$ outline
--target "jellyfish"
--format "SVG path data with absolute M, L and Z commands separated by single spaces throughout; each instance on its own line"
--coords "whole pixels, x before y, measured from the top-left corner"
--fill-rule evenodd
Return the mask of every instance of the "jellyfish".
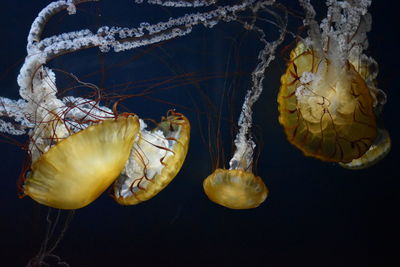
M 121 172 L 127 161 L 139 129 L 139 125 L 138 118 L 133 116 L 125 117 L 121 116 L 115 120 L 105 120 L 99 124 L 93 125 L 59 142 L 50 148 L 34 162 L 32 163 L 31 172 L 28 174 L 23 186 L 24 193 L 36 201 L 47 206 L 62 209 L 76 209 L 84 207 L 92 202 L 110 186 Z
M 283 127 L 289 141 L 306 155 L 326 161 L 347 163 L 364 155 L 375 141 L 377 134 L 377 124 L 374 109 L 377 105 L 377 89 L 369 83 L 365 76 L 365 68 L 357 63 L 367 58 L 362 52 L 368 47 L 366 34 L 370 29 L 371 19 L 367 11 L 370 1 L 328 1 L 328 15 L 319 26 L 314 19 L 315 12 L 308 0 L 300 1 L 306 12 L 306 24 L 309 28 L 309 37 L 299 41 L 290 54 L 290 59 L 285 73 L 281 78 L 281 87 L 278 95 L 279 111 L 279 122 Z
M 135 143 L 128 161 L 124 169 L 119 177 L 115 182 L 113 186 L 113 197 L 120 205 L 134 205 L 147 200 L 155 196 L 169 184 L 177 174 L 181 168 L 185 159 L 188 150 L 190 135 L 190 125 L 189 121 L 184 115 L 171 110 L 152 131 L 145 130 L 145 123 L 141 120 L 141 125 L 142 129 L 138 139 Z
M 222 206 L 232 209 L 249 209 L 258 207 L 267 198 L 269 191 L 262 179 L 253 173 L 254 165 L 254 150 L 256 146 L 251 134 L 252 120 L 252 106 L 257 101 L 263 90 L 263 82 L 266 70 L 274 58 L 277 47 L 282 43 L 284 39 L 287 20 L 282 18 L 271 12 L 272 15 L 277 19 L 280 31 L 279 37 L 274 42 L 267 42 L 265 33 L 260 28 L 255 25 L 247 25 L 247 29 L 255 31 L 261 35 L 260 39 L 264 46 L 257 57 L 259 61 L 251 76 L 252 78 L 252 87 L 248 90 L 244 100 L 238 122 L 239 130 L 235 138 L 234 143 L 236 148 L 232 157 L 229 163 L 230 169 L 218 168 L 203 181 L 203 188 L 208 198 L 212 201 Z M 258 12 L 257 7 L 252 12 Z

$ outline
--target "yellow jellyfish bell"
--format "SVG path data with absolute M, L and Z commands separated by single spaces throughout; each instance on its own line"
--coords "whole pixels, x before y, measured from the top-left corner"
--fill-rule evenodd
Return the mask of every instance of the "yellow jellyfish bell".
M 357 72 L 352 64 L 348 62 L 343 66 L 338 66 L 326 58 L 320 58 L 312 48 L 307 48 L 301 41 L 290 55 L 290 60 L 286 72 L 281 78 L 281 87 L 278 95 L 279 111 L 279 122 L 283 127 L 289 141 L 307 156 L 312 156 L 324 161 L 339 162 L 347 163 L 362 156 L 369 148 L 376 137 L 376 121 L 373 109 L 373 100 L 369 89 L 361 75 Z
M 81 208 L 89 204 L 93 201 L 111 185 L 121 172 L 128 158 L 136 136 L 139 130 L 139 124 L 137 116 L 121 116 L 114 120 L 106 120 L 96 125 L 91 126 L 81 131 L 70 136 L 53 146 L 39 158 L 34 162 L 31 168 L 32 172 L 27 178 L 23 187 L 24 193 L 39 203 L 55 208 L 64 209 L 76 209 Z
M 384 129 L 378 129 L 378 135 L 376 139 L 369 149 L 364 155 L 359 158 L 355 159 L 348 163 L 338 163 L 343 167 L 349 169 L 362 169 L 367 168 L 377 163 L 381 160 L 389 153 L 391 146 L 391 140 L 388 131 Z
M 231 209 L 249 209 L 258 207 L 262 203 L 264 202 L 268 194 L 268 189 L 260 177 L 255 175 L 251 172 L 240 169 L 230 169 L 232 170 L 218 168 L 203 181 L 203 187 L 206 194 L 210 200 L 218 204 Z
M 185 159 L 188 150 L 190 135 L 190 124 L 188 119 L 183 115 L 174 111 L 170 111 L 168 116 L 165 118 L 151 131 L 142 130 L 138 140 L 135 144 L 132 150 L 131 155 L 123 172 L 113 185 L 113 197 L 120 205 L 134 205 L 147 200 L 155 196 L 168 185 L 179 172 Z

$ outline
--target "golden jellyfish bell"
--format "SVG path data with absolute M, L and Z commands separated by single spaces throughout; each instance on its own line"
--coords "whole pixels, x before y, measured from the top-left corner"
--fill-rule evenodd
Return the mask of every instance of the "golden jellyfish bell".
M 170 111 L 168 116 L 165 118 L 151 131 L 142 130 L 139 139 L 135 144 L 132 150 L 131 155 L 123 172 L 113 185 L 113 197 L 120 205 L 134 205 L 147 200 L 155 196 L 168 185 L 179 172 L 185 159 L 188 150 L 190 135 L 190 124 L 188 119 L 182 114 Z
M 249 209 L 258 207 L 262 203 L 264 202 L 268 194 L 268 189 L 260 177 L 255 175 L 251 172 L 240 169 L 234 169 L 230 170 L 226 169 L 216 169 L 213 173 L 206 178 L 203 183 L 203 187 L 206 194 L 210 200 L 218 204 L 231 209 Z
M 329 59 L 320 57 L 312 48 L 307 48 L 301 41 L 290 55 L 290 60 L 286 72 L 281 78 L 281 87 L 278 95 L 279 111 L 279 122 L 283 127 L 289 141 L 307 156 L 312 156 L 325 161 L 346 163 L 362 156 L 369 148 L 376 137 L 376 121 L 373 109 L 373 100 L 369 89 L 361 75 L 357 72 L 352 64 L 348 62 L 343 66 L 336 65 Z
M 121 116 L 117 119 L 113 120 L 106 120 L 96 125 L 91 126 L 66 138 L 53 146 L 32 164 L 31 173 L 27 178 L 23 187 L 24 193 L 39 203 L 55 208 L 64 209 L 76 209 L 81 208 L 89 204 L 108 188 L 121 172 L 128 158 L 136 136 L 139 130 L 139 122 L 137 117 L 129 116 Z
M 364 155 L 359 158 L 355 159 L 348 163 L 338 163 L 344 168 L 356 170 L 357 169 L 362 169 L 367 168 L 377 163 L 385 157 L 389 152 L 391 148 L 391 140 L 388 131 L 384 129 L 378 129 L 378 134 L 376 139 L 369 149 Z

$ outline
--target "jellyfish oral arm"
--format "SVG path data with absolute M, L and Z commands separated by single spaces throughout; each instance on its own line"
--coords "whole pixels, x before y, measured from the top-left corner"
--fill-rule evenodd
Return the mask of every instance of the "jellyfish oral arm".
M 162 6 L 171 7 L 199 7 L 208 6 L 216 3 L 216 0 L 199 0 L 185 1 L 181 0 L 179 1 L 173 0 L 175 1 L 161 0 L 147 0 L 146 2 L 149 4 L 153 4 Z M 143 3 L 143 0 L 135 0 L 135 3 L 139 4 Z
M 266 41 L 265 34 L 261 29 L 255 27 L 253 28 L 261 34 L 260 40 L 264 43 L 264 47 L 260 52 L 258 56 L 259 62 L 251 76 L 252 80 L 252 87 L 247 91 L 238 122 L 239 130 L 234 141 L 236 149 L 229 164 L 231 169 L 241 169 L 246 170 L 252 166 L 253 158 L 253 152 L 256 145 L 252 139 L 250 132 L 252 125 L 252 106 L 258 99 L 263 90 L 263 82 L 266 70 L 275 57 L 275 52 L 278 46 L 283 42 L 285 35 L 286 21 L 281 27 L 281 29 L 279 38 L 273 42 Z
M 12 100 L 4 97 L 0 97 L 0 118 L 6 118 L 11 119 L 14 123 L 13 123 L 0 119 L 0 132 L 7 133 L 13 135 L 21 135 L 26 133 L 26 130 L 33 127 L 33 125 L 27 118 L 24 113 L 25 107 L 27 104 L 27 102 L 21 99 L 17 100 Z
M 371 18 L 367 11 L 371 4 L 371 0 L 349 1 L 339 1 L 335 0 L 327 1 L 328 10 L 326 18 L 319 25 L 315 20 L 315 11 L 309 0 L 298 0 L 305 11 L 306 17 L 304 21 L 304 25 L 309 27 L 309 37 L 304 40 L 306 46 L 311 47 L 317 52 L 320 58 L 329 58 L 333 64 L 343 67 L 346 63 L 352 53 L 352 57 L 359 58 L 368 45 L 366 33 L 370 31 L 371 25 Z
M 28 36 L 27 52 L 28 54 L 18 76 L 18 82 L 21 97 L 28 102 L 26 114 L 34 114 L 36 122 L 44 120 L 49 111 L 55 112 L 66 107 L 56 96 L 57 92 L 54 73 L 44 65 L 53 58 L 65 53 L 70 53 L 82 49 L 93 47 L 99 47 L 102 52 L 108 52 L 111 48 L 116 52 L 122 51 L 152 44 L 186 35 L 191 32 L 193 26 L 201 24 L 207 27 L 212 27 L 221 21 L 227 21 L 234 20 L 236 13 L 247 9 L 254 4 L 254 0 L 245 1 L 241 4 L 229 6 L 221 6 L 206 12 L 189 14 L 163 22 L 153 24 L 141 23 L 139 27 L 133 28 L 109 27 L 105 26 L 101 27 L 94 33 L 87 29 L 73 32 L 64 33 L 46 38 L 42 40 L 41 35 L 48 20 L 57 13 L 65 9 L 72 15 L 75 10 L 75 5 L 96 0 L 82 0 L 68 1 L 62 0 L 51 3 L 41 11 L 33 23 Z M 264 5 L 275 1 L 263 1 Z M 200 4 L 208 1 L 199 1 Z
M 141 23 L 139 27 L 133 28 L 109 27 L 105 26 L 101 27 L 94 33 L 87 29 L 60 34 L 42 39 L 41 36 L 48 21 L 56 14 L 66 9 L 69 14 L 74 14 L 76 10 L 75 5 L 98 0 L 59 0 L 51 3 L 42 10 L 32 24 L 27 40 L 27 56 L 18 76 L 19 93 L 23 100 L 18 100 L 18 105 L 12 104 L 13 100 L 2 98 L 3 106 L 0 115 L 4 117 L 8 117 L 15 120 L 16 124 L 1 120 L 0 131 L 15 135 L 25 134 L 25 129 L 36 128 L 30 134 L 38 142 L 41 137 L 35 132 L 40 131 L 41 122 L 51 121 L 59 115 L 63 119 L 94 118 L 99 116 L 105 118 L 111 117 L 111 111 L 104 107 L 82 109 L 73 98 L 61 100 L 57 98 L 56 76 L 52 70 L 44 65 L 52 59 L 60 55 L 91 47 L 99 47 L 102 52 L 107 52 L 112 48 L 117 52 L 148 45 L 186 35 L 191 32 L 193 26 L 201 24 L 206 27 L 212 27 L 221 21 L 235 20 L 236 13 L 247 9 L 254 4 L 255 0 L 245 1 L 239 5 L 221 6 L 207 12 L 190 14 L 163 22 L 153 24 Z M 59 137 L 67 137 L 71 132 L 60 123 L 59 127 Z M 214 1 L 196 1 L 192 7 L 208 5 Z M 155 4 L 168 5 L 168 1 L 148 1 Z M 90 100 L 80 99 L 78 103 L 90 103 Z M 66 103 L 74 103 L 72 109 Z M 89 125 L 80 125 L 82 130 Z M 271 3 L 275 1 L 265 1 L 261 3 Z M 180 1 L 181 5 L 187 1 Z

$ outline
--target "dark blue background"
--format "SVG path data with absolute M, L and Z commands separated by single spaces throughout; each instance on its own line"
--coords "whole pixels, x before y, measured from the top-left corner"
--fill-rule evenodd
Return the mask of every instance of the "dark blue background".
M 158 118 L 171 108 L 175 108 L 189 117 L 192 123 L 191 146 L 185 163 L 180 173 L 168 187 L 153 199 L 136 206 L 127 207 L 119 206 L 106 194 L 84 209 L 78 210 L 64 238 L 55 252 L 72 266 L 399 266 L 398 254 L 398 192 L 400 183 L 397 177 L 398 141 L 399 132 L 398 89 L 399 64 L 398 15 L 394 2 L 375 0 L 370 9 L 373 17 L 373 28 L 369 35 L 370 45 L 369 52 L 380 64 L 379 86 L 388 93 L 388 101 L 383 114 L 386 128 L 390 131 L 393 143 L 392 151 L 380 164 L 365 170 L 349 171 L 331 163 L 326 163 L 306 157 L 287 142 L 278 120 L 276 97 L 279 87 L 279 79 L 284 71 L 287 54 L 282 45 L 276 60 L 266 74 L 265 91 L 255 106 L 255 131 L 260 149 L 257 172 L 272 191 L 266 202 L 256 209 L 240 211 L 228 210 L 209 201 L 202 190 L 202 182 L 216 163 L 215 151 L 224 151 L 222 166 L 229 161 L 232 135 L 242 99 L 249 82 L 249 74 L 256 64 L 255 57 L 260 46 L 255 35 L 246 32 L 236 24 L 221 24 L 212 29 L 195 28 L 191 35 L 157 45 L 128 52 L 101 54 L 96 48 L 60 57 L 50 63 L 51 67 L 74 73 L 83 81 L 97 83 L 107 97 L 128 93 L 139 94 L 145 90 L 152 90 L 150 97 L 136 96 L 122 103 L 127 109 L 145 118 Z M 1 211 L 0 226 L 0 266 L 24 266 L 38 250 L 44 236 L 46 208 L 37 204 L 29 198 L 17 199 L 15 184 L 26 155 L 18 146 L 0 142 Z M 49 1 L 3 0 L 0 21 L 0 95 L 15 99 L 19 98 L 16 77 L 25 55 L 26 37 L 31 23 L 38 13 Z M 45 32 L 45 36 L 83 28 L 95 29 L 102 25 L 134 26 L 143 21 L 157 22 L 188 11 L 135 5 L 130 1 L 105 1 L 80 5 L 77 15 L 67 16 L 63 13 L 53 18 Z M 69 77 L 57 72 L 57 84 L 61 90 L 71 87 Z M 294 32 L 301 32 L 299 19 L 290 19 L 290 29 Z M 218 146 L 215 137 L 220 116 L 222 145 Z M 294 1 L 284 1 L 295 10 L 300 10 Z M 212 136 L 207 138 L 208 121 L 211 125 Z M 90 91 L 71 91 L 77 95 L 85 95 Z M 181 75 L 192 78 L 179 81 Z M 26 138 L 14 138 L 25 144 Z M 127 87 L 116 86 L 130 81 Z M 222 117 L 218 113 L 222 105 Z

